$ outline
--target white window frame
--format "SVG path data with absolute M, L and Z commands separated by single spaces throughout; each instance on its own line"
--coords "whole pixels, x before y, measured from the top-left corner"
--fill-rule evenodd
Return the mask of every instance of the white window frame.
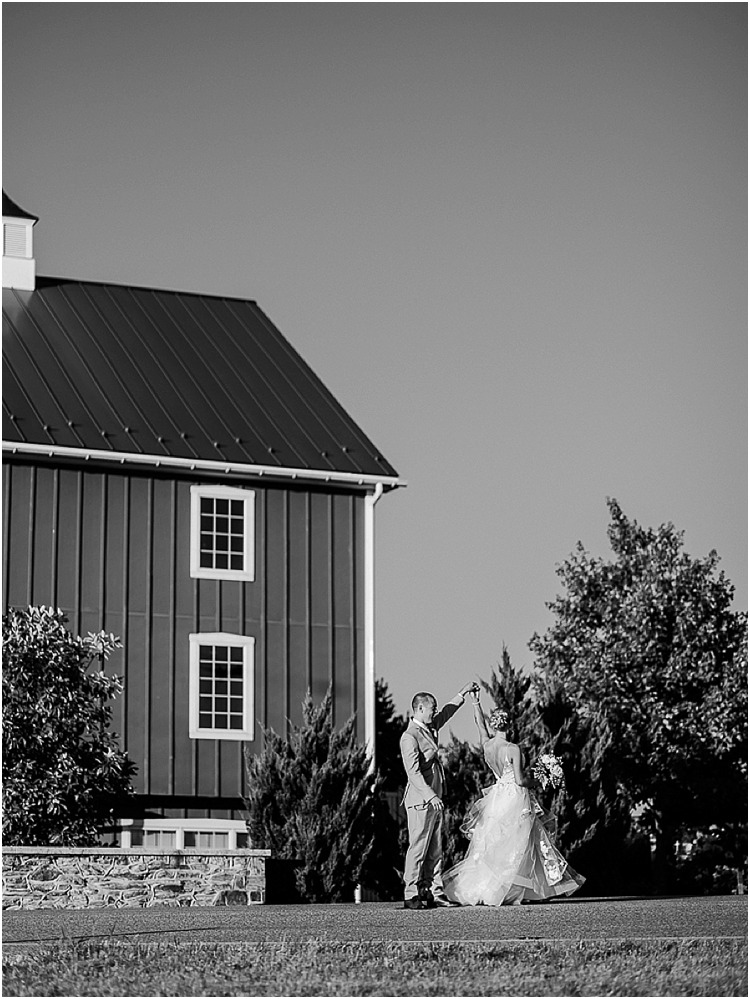
M 216 485 L 191 485 L 191 530 L 190 573 L 192 578 L 250 581 L 255 579 L 255 491 L 238 487 Z M 200 566 L 200 500 L 205 497 L 217 499 L 239 500 L 244 502 L 244 535 L 243 570 L 232 569 L 206 568 Z
M 194 739 L 202 739 L 238 741 L 252 741 L 254 737 L 254 655 L 255 637 L 219 632 L 217 633 L 193 633 L 189 635 L 189 738 Z M 225 646 L 243 646 L 243 729 L 216 729 L 201 728 L 199 722 L 199 681 L 200 645 Z
M 228 833 L 228 850 L 237 850 L 237 833 L 247 833 L 247 825 L 243 820 L 211 819 L 152 819 L 148 818 L 138 819 L 123 818 L 118 820 L 120 848 L 131 848 L 133 830 L 175 832 L 175 850 L 185 850 L 185 831 Z M 193 847 L 198 851 L 205 848 Z

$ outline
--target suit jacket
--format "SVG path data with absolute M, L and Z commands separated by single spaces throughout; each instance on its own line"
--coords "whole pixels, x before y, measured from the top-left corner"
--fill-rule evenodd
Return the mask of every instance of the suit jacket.
M 407 778 L 407 784 L 402 802 L 406 807 L 424 804 L 434 796 L 442 797 L 445 784 L 444 770 L 439 758 L 437 740 L 421 726 L 412 720 L 402 735 L 400 741 L 401 754 Z M 431 727 L 436 731 L 446 723 L 464 702 L 464 698 L 460 694 L 435 714 Z

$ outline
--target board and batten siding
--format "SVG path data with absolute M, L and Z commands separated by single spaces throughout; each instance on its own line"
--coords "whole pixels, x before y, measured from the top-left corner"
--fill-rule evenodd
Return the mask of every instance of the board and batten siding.
M 262 747 L 261 725 L 286 734 L 288 721 L 300 723 L 302 701 L 308 688 L 317 704 L 332 683 L 335 724 L 343 724 L 356 710 L 358 734 L 364 739 L 364 494 L 242 483 L 255 491 L 255 581 L 193 579 L 190 575 L 190 486 L 197 480 L 8 462 L 4 476 L 4 606 L 49 605 L 63 609 L 75 634 L 104 630 L 119 636 L 125 646 L 108 660 L 106 671 L 124 676 L 125 693 L 113 703 L 113 728 L 138 768 L 135 789 L 143 795 L 236 799 L 244 792 L 243 742 L 188 738 L 189 636 L 191 632 L 226 632 L 255 637 L 254 689 L 255 738 L 249 745 L 258 752 Z M 230 485 L 224 477 L 213 484 Z

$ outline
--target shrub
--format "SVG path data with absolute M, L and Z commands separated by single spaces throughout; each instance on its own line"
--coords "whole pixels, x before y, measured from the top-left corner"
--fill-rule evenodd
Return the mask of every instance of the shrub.
M 6 845 L 49 845 L 78 846 L 97 845 L 99 829 L 110 821 L 114 801 L 132 793 L 131 780 L 136 768 L 117 744 L 116 737 L 109 729 L 111 711 L 108 702 L 122 691 L 121 678 L 105 674 L 100 664 L 120 643 L 113 635 L 99 634 L 76 637 L 65 627 L 66 619 L 62 611 L 44 607 L 31 607 L 24 611 L 11 610 L 3 617 L 4 659 L 2 683 L 3 703 L 3 837 Z M 98 661 L 100 668 L 90 672 L 93 662 Z
M 299 861 L 295 875 L 298 890 L 305 902 L 350 902 L 373 845 L 374 834 L 373 811 L 374 796 L 379 792 L 379 781 L 369 773 L 370 763 L 366 748 L 356 741 L 354 716 L 338 731 L 334 729 L 330 689 L 317 709 L 308 694 L 303 703 L 303 724 L 291 727 L 291 737 L 283 739 L 272 730 L 264 730 L 264 750 L 257 755 L 246 754 L 248 791 L 244 801 L 249 814 L 248 829 L 253 847 L 271 849 L 275 858 Z

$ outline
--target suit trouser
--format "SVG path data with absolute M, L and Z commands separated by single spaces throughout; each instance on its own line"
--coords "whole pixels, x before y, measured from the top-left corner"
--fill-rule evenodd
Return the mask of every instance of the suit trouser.
M 409 838 L 409 844 L 405 860 L 404 879 L 405 883 L 404 898 L 409 899 L 426 889 L 443 892 L 442 875 L 442 810 L 424 804 L 406 807 Z

